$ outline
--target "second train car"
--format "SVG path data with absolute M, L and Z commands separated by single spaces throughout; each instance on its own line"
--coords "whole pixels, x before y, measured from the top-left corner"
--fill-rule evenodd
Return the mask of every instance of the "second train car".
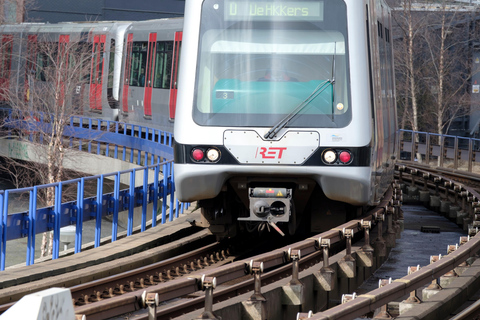
M 42 51 L 47 43 L 58 49 L 56 53 L 75 54 L 67 49 L 72 48 L 74 43 L 91 52 L 90 60 L 84 69 L 76 89 L 67 95 L 71 100 L 66 103 L 76 104 L 79 113 L 86 116 L 108 120 L 121 121 L 171 132 L 174 126 L 178 62 L 182 36 L 183 18 L 173 18 L 134 22 L 69 22 L 54 24 L 28 23 L 0 26 L 0 103 L 5 104 L 11 102 L 12 96 L 25 96 L 25 100 L 29 99 L 28 91 L 30 86 L 42 87 L 42 83 L 49 80 L 42 76 L 49 63 L 48 53 Z
M 379 202 L 392 181 L 396 154 L 396 118 L 390 8 L 383 0 L 186 0 L 186 8 L 175 131 L 175 183 L 180 201 L 198 201 L 202 211 L 202 224 L 220 237 L 232 236 L 240 230 L 254 231 L 272 227 L 281 233 L 295 234 L 300 225 L 311 231 L 322 231 L 356 215 L 360 211 Z

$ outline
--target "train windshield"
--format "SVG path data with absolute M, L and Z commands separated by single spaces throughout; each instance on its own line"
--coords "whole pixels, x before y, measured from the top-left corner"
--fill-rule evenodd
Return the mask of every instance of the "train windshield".
M 346 6 L 343 0 L 288 1 L 268 0 L 251 1 L 233 0 L 205 0 L 202 8 L 198 63 L 197 61 L 194 118 L 199 125 L 268 127 L 276 125 L 288 115 L 295 114 L 285 127 L 344 127 L 350 122 L 351 116 L 348 68 L 348 59 Z

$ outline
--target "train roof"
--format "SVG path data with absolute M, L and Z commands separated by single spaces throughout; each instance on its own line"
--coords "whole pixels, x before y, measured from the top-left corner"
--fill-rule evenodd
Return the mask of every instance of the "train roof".
M 65 22 L 53 24 L 45 23 L 26 23 L 6 25 L 0 26 L 0 33 L 72 33 L 80 33 L 91 32 L 95 33 L 100 32 L 115 32 L 116 29 L 121 28 L 125 28 L 132 23 L 128 21 L 101 21 L 97 22 L 83 22 L 79 23 L 75 22 Z
M 175 29 L 179 29 L 183 28 L 183 21 L 184 21 L 183 17 L 176 17 L 174 18 L 155 19 L 151 20 L 139 21 L 132 22 L 128 29 L 129 30 L 149 30 L 156 29 L 161 30 L 167 28 Z

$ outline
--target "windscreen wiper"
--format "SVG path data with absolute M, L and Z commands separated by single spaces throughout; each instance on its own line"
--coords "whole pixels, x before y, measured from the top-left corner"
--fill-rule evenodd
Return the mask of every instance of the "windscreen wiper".
M 286 127 L 291 120 L 297 115 L 312 101 L 319 95 L 327 88 L 329 84 L 334 85 L 335 80 L 333 79 L 331 80 L 329 79 L 319 84 L 309 96 L 297 106 L 294 110 L 275 125 L 264 135 L 264 139 L 273 139 L 280 130 Z
M 330 83 L 333 87 L 335 83 L 336 51 L 336 42 L 334 42 L 334 52 L 332 66 L 332 79 L 328 79 L 317 86 L 311 94 L 303 101 L 289 114 L 270 129 L 264 136 L 265 139 L 273 139 L 280 130 L 286 127 L 291 120 L 297 115 L 312 101 L 325 90 Z M 334 98 L 335 90 L 333 90 L 332 95 L 332 123 L 333 121 L 334 111 L 333 107 L 334 103 Z

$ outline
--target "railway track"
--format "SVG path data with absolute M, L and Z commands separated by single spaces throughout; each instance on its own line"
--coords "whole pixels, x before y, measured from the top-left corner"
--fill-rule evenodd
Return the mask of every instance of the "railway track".
M 347 241 L 350 245 L 354 234 L 366 233 L 368 239 L 372 223 L 377 223 L 385 220 L 387 210 L 392 219 L 396 209 L 390 205 L 394 196 L 393 190 L 389 190 L 388 200 L 384 200 L 380 206 L 371 211 L 361 220 L 354 220 L 316 236 L 308 238 L 268 252 L 246 258 L 226 260 L 218 259 L 219 266 L 188 269 L 189 263 L 182 262 L 185 273 L 176 278 L 153 281 L 152 285 L 142 291 L 141 285 L 136 285 L 140 290 L 125 292 L 121 295 L 111 294 L 109 299 L 95 301 L 76 307 L 75 312 L 85 316 L 89 319 L 103 319 L 137 311 L 142 308 L 151 308 L 149 296 L 154 295 L 153 301 L 162 302 L 167 305 L 160 310 L 151 312 L 158 318 L 171 318 L 203 307 L 205 298 L 201 290 L 209 288 L 208 279 L 215 279 L 214 284 L 222 287 L 222 290 L 216 291 L 214 295 L 215 301 L 226 301 L 240 294 L 254 290 L 254 296 L 261 300 L 262 296 L 258 288 L 269 283 L 274 283 L 281 279 L 285 279 L 302 270 L 324 261 L 326 282 L 333 282 L 333 278 L 328 280 L 331 275 L 328 262 L 329 250 L 342 251 Z M 373 264 L 373 247 L 365 246 L 361 248 L 363 258 L 368 266 Z M 183 261 L 191 260 L 188 256 Z M 176 301 L 170 306 L 172 300 Z M 353 268 L 349 273 L 354 273 Z M 146 314 L 143 318 L 148 319 Z M 268 271 L 262 274 L 263 270 Z
M 480 196 L 474 187 L 457 181 L 450 171 L 449 177 L 435 174 L 432 170 L 400 164 L 398 179 L 379 206 L 370 211 L 363 217 L 348 222 L 321 234 L 283 245 L 260 254 L 246 253 L 236 254 L 228 244 L 216 242 L 203 231 L 191 236 L 202 239 L 203 244 L 196 247 L 184 245 L 191 240 L 179 239 L 177 244 L 186 249 L 161 260 L 134 268 L 122 267 L 126 272 L 106 276 L 84 283 L 69 282 L 66 286 L 70 287 L 75 305 L 75 313 L 89 319 L 119 319 L 126 314 L 129 319 L 141 319 L 190 318 L 194 315 L 207 319 L 216 319 L 215 314 L 232 319 L 252 318 L 259 319 L 293 318 L 298 314 L 299 318 L 311 316 L 312 319 L 348 319 L 390 310 L 389 303 L 439 279 L 453 270 L 475 272 L 478 263 L 470 261 L 468 266 L 463 265 L 467 259 L 475 256 L 480 249 L 480 237 L 477 233 L 477 228 L 480 224 Z M 420 195 L 412 196 L 408 194 L 415 186 L 417 194 L 427 191 L 431 198 L 438 197 L 440 202 L 448 202 L 464 211 L 462 218 L 470 227 L 462 245 L 432 264 L 371 292 L 357 296 L 350 295 L 387 257 L 389 249 L 395 245 L 395 239 L 400 236 L 402 216 L 400 206 L 403 195 L 401 189 L 407 190 L 405 197 L 423 202 Z M 14 301 L 4 302 L 0 289 L 0 301 L 4 310 Z M 476 276 L 472 276 L 472 284 L 477 285 Z M 22 295 L 18 285 L 16 291 L 17 296 Z M 310 315 L 301 312 L 312 310 Z

